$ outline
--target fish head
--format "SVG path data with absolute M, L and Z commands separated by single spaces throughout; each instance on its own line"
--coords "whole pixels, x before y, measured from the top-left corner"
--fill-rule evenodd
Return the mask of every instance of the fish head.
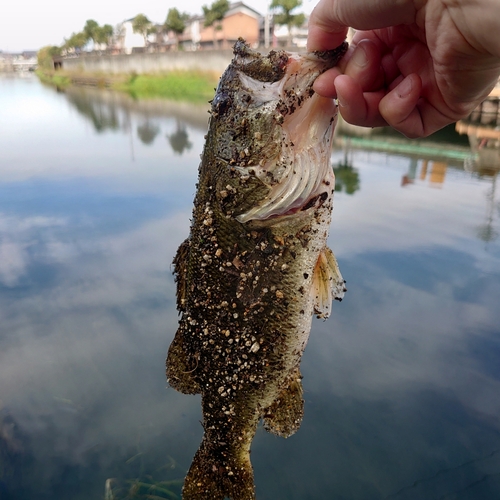
M 335 124 L 336 106 L 333 100 L 322 97 L 315 93 L 312 87 L 315 80 L 320 74 L 337 64 L 347 49 L 347 43 L 331 51 L 298 54 L 274 49 L 265 56 L 253 50 L 241 39 L 234 46 L 234 58 L 222 76 L 212 102 L 208 144 L 221 167 L 217 169 L 217 189 L 226 212 L 241 222 L 274 220 L 281 216 L 294 214 L 314 205 L 311 201 L 319 196 L 322 184 L 333 181 L 333 172 L 330 166 L 331 142 Z

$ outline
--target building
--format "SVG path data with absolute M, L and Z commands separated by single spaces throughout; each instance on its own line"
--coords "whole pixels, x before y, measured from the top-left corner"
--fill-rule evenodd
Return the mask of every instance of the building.
M 116 46 L 121 52 L 128 54 L 132 53 L 135 48 L 139 48 L 144 49 L 145 45 L 144 37 L 140 34 L 134 32 L 132 24 L 134 19 L 132 18 L 122 22 L 119 28 L 119 36 L 117 37 Z
M 306 16 L 305 22 L 300 26 L 291 26 L 290 33 L 287 25 L 274 25 L 273 36 L 274 46 L 287 47 L 305 48 L 307 44 L 308 26 L 308 17 Z
M 242 2 L 236 2 L 231 4 L 229 9 L 221 22 L 209 27 L 204 26 L 204 16 L 193 16 L 188 20 L 186 29 L 180 37 L 180 44 L 187 50 L 191 50 L 221 48 L 225 49 L 230 47 L 241 37 L 245 39 L 251 46 L 257 47 L 259 44 L 259 38 L 260 24 L 262 17 L 260 13 Z

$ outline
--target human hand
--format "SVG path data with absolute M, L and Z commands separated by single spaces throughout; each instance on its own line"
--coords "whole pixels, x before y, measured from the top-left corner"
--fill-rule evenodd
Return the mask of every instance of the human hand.
M 453 122 L 468 116 L 479 103 L 487 97 L 500 76 L 500 0 L 320 0 L 309 18 L 308 50 L 329 50 L 341 44 L 346 35 L 348 26 L 357 29 L 347 53 L 339 65 L 320 76 L 315 82 L 314 89 L 323 96 L 338 98 L 340 111 L 344 119 L 353 124 L 372 127 L 389 125 L 409 137 L 424 137 Z

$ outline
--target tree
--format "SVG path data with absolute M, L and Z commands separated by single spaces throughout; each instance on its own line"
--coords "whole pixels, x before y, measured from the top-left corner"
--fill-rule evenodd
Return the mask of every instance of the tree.
M 274 16 L 274 23 L 280 25 L 286 25 L 288 30 L 288 36 L 287 45 L 292 46 L 292 40 L 291 29 L 295 26 L 300 27 L 305 21 L 305 17 L 304 13 L 294 14 L 291 12 L 302 5 L 302 0 L 272 0 L 270 7 L 271 10 L 280 10 L 281 12 L 276 13 Z
M 83 32 L 73 33 L 68 40 L 67 38 L 63 46 L 66 50 L 78 52 L 87 44 L 88 40 L 88 36 Z
M 167 31 L 173 31 L 176 37 L 176 46 L 180 45 L 179 44 L 179 37 L 184 31 L 186 27 L 186 22 L 189 18 L 189 14 L 185 13 L 180 13 L 177 8 L 171 8 L 168 12 L 167 17 L 164 24 L 164 29 Z
M 214 49 L 216 45 L 216 31 L 221 30 L 222 28 L 222 21 L 225 15 L 229 9 L 229 0 L 215 0 L 210 7 L 205 5 L 202 7 L 205 17 L 204 26 L 207 27 L 214 26 L 214 35 L 213 37 Z
M 94 43 L 99 44 L 104 44 L 108 46 L 113 35 L 114 31 L 112 26 L 108 24 L 104 24 L 106 25 L 99 26 L 95 29 L 94 38 Z
M 37 53 L 37 59 L 39 68 L 46 70 L 54 70 L 53 59 L 55 57 L 61 55 L 61 48 L 56 46 L 45 46 L 40 49 Z
M 147 38 L 151 31 L 152 25 L 151 21 L 143 14 L 139 14 L 132 20 L 132 26 L 134 33 L 138 33 L 142 35 L 144 39 L 145 47 L 149 44 Z
M 87 40 L 91 39 L 95 44 L 96 42 L 96 38 L 98 31 L 99 27 L 98 23 L 95 20 L 91 19 L 87 20 L 85 25 L 83 29 L 83 33 L 87 36 Z

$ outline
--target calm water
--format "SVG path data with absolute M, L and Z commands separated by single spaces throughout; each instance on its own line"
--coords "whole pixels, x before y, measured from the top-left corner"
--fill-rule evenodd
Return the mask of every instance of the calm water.
M 33 79 L 0 79 L 0 498 L 21 500 L 103 499 L 106 481 L 120 499 L 133 484 L 173 481 L 162 485 L 178 496 L 181 481 L 202 438 L 200 397 L 181 395 L 165 386 L 164 359 L 177 325 L 171 262 L 178 244 L 186 238 L 207 117 L 206 111 L 185 106 L 135 103 L 105 92 L 77 91 L 58 93 Z M 284 441 L 259 429 L 252 450 L 258 500 L 455 500 L 497 500 L 500 494 L 500 216 L 493 178 L 464 171 L 459 162 L 448 164 L 376 152 L 348 151 L 349 168 L 339 169 L 339 183 L 330 240 L 349 288 L 344 301 L 336 304 L 328 322 L 315 320 L 302 365 L 306 405 L 303 425 L 296 435 Z M 334 152 L 334 163 L 344 162 L 344 151 Z

